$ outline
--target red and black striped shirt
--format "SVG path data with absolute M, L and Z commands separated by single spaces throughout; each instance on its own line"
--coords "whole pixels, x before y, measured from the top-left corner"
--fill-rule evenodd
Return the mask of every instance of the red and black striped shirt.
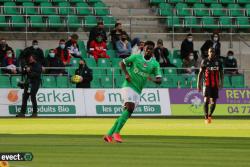
M 222 62 L 218 59 L 211 59 L 205 58 L 201 63 L 201 67 L 205 73 L 204 83 L 206 87 L 219 87 L 219 81 L 220 77 L 219 76 L 221 71 L 223 71 Z

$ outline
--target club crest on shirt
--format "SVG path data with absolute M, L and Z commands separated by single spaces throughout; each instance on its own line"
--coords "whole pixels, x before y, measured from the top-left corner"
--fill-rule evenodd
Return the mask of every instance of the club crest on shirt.
M 146 62 L 145 64 L 144 62 L 143 67 L 146 68 L 147 66 Z

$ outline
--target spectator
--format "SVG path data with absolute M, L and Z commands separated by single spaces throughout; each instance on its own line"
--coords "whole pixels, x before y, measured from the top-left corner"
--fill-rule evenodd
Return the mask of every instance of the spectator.
M 103 41 L 103 38 L 101 34 L 98 34 L 95 40 L 91 41 L 90 46 L 90 52 L 96 61 L 97 63 L 99 57 L 100 58 L 110 58 L 107 54 L 106 52 L 107 48 L 106 43 L 107 42 Z
M 224 60 L 225 73 L 228 74 L 239 74 L 238 70 L 237 61 L 235 57 L 234 56 L 234 52 L 230 50 L 229 52 L 228 50 L 227 56 Z
M 75 71 L 75 74 L 81 76 L 81 80 L 79 84 L 78 82 L 76 85 L 76 88 L 90 88 L 90 83 L 92 80 L 93 79 L 92 70 L 89 68 L 88 67 L 85 61 L 86 60 L 80 60 L 79 64 L 79 68 Z
M 111 41 L 113 45 L 114 49 L 118 49 L 116 47 L 116 42 L 120 40 L 120 36 L 123 34 L 124 34 L 128 37 L 126 37 L 129 41 L 129 37 L 127 33 L 125 32 L 127 31 L 122 30 L 122 25 L 121 23 L 117 23 L 116 22 L 115 27 L 112 31 L 111 29 L 110 35 L 111 37 Z
M 12 51 L 12 55 L 14 55 L 14 51 L 13 50 L 7 43 L 5 39 L 1 39 L 0 42 L 0 64 L 1 64 L 3 60 L 6 55 L 8 50 L 11 50 Z
M 221 46 L 220 41 L 220 37 L 218 33 L 214 33 L 211 35 L 211 39 L 206 41 L 201 48 L 202 57 L 203 59 L 207 57 L 208 57 L 208 49 L 211 47 L 215 49 L 215 55 L 218 57 L 220 57 L 220 50 Z
M 188 34 L 184 40 L 182 42 L 181 47 L 181 51 L 180 49 L 181 53 L 181 58 L 184 59 L 188 59 L 189 53 L 194 52 L 193 38 L 192 34 Z M 195 55 L 194 56 L 195 60 L 199 59 L 198 58 L 197 54 Z
M 21 63 L 27 64 L 27 61 L 24 60 L 26 60 L 28 56 L 32 54 L 34 57 L 37 63 L 41 64 L 43 68 L 44 66 L 45 68 L 45 59 L 43 50 L 40 48 L 39 47 L 38 42 L 37 40 L 33 40 L 32 42 L 32 46 L 28 47 L 24 49 L 20 56 L 21 64 L 23 64 Z
M 77 43 L 78 38 L 79 38 L 77 34 L 72 34 L 70 38 L 70 40 L 68 40 L 65 44 L 65 46 L 69 51 L 71 55 L 72 56 L 77 58 L 81 58 L 81 54 L 79 46 Z
M 12 51 L 11 49 L 10 49 L 6 51 L 6 54 L 3 59 L 2 63 L 2 67 L 5 67 L 2 70 L 4 74 L 17 74 L 17 70 L 16 68 L 17 62 L 15 56 Z
M 140 41 L 140 39 L 137 39 L 137 41 L 135 45 L 133 46 L 132 50 L 132 54 L 140 54 L 144 55 L 144 41 Z
M 131 45 L 132 44 L 128 41 L 127 36 L 127 34 L 126 33 L 122 33 L 120 40 L 116 42 L 117 53 L 120 58 L 125 58 L 130 56 L 132 50 Z
M 58 75 L 66 74 L 65 70 L 64 69 L 65 66 L 59 57 L 55 55 L 55 51 L 54 49 L 50 49 L 46 59 L 46 66 L 50 68 L 48 69 L 47 70 L 47 74 L 60 74 Z M 54 67 L 57 69 L 49 69 L 53 67 Z
M 162 39 L 158 39 L 157 44 L 157 46 L 154 50 L 154 54 L 157 61 L 159 62 L 161 68 L 162 67 L 176 67 L 175 65 L 171 64 L 169 58 L 168 60 L 169 53 L 168 49 L 163 46 L 163 42 Z
M 59 46 L 56 48 L 54 52 L 55 52 L 56 57 L 58 57 L 66 67 L 68 65 L 70 64 L 71 54 L 70 56 L 70 51 L 66 48 L 65 44 L 65 40 L 63 39 L 62 38 L 59 42 Z
M 105 42 L 107 41 L 107 37 L 106 32 L 104 28 L 104 24 L 103 21 L 98 21 L 97 24 L 97 26 L 93 28 L 90 32 L 89 37 L 89 39 L 87 43 L 87 47 L 88 51 L 90 47 L 90 42 L 96 39 L 97 35 L 100 34 L 102 35 L 103 39 L 104 43 Z
M 197 70 L 195 68 L 199 67 L 198 66 L 197 62 L 194 58 L 194 55 L 192 51 L 191 54 L 190 52 L 188 58 L 184 59 L 183 58 L 183 62 L 182 67 L 186 69 L 183 69 L 184 73 L 186 74 L 190 74 L 194 75 L 195 74 Z

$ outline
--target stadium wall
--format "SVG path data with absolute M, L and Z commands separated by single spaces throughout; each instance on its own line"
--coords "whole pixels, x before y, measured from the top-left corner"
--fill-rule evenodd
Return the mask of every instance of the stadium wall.
M 93 116 L 105 117 L 110 116 L 118 116 L 122 111 L 122 103 L 120 89 L 39 89 L 37 96 L 39 116 L 53 117 L 58 116 L 66 117 Z M 134 116 L 180 116 L 203 116 L 203 99 L 202 94 L 195 89 L 144 89 L 141 98 L 140 104 L 134 113 Z M 220 97 L 217 104 L 215 115 L 220 116 L 250 116 L 250 89 L 238 88 L 234 89 L 222 89 L 219 94 Z M 22 94 L 23 90 L 17 89 L 0 89 L 0 117 L 13 117 L 20 111 L 22 98 Z M 28 114 L 32 113 L 31 103 L 29 100 L 28 105 Z

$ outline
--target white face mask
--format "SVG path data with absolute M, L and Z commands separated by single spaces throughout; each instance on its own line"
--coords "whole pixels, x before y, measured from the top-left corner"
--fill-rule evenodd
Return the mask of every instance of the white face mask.
M 192 42 L 194 40 L 191 38 L 186 39 L 190 42 Z
M 193 54 L 192 56 L 191 54 L 189 57 L 190 60 L 193 60 L 194 58 Z
M 12 53 L 10 53 L 7 55 L 9 59 L 10 58 L 12 57 Z
M 33 45 L 33 48 L 36 49 L 38 48 L 38 45 Z
M 231 55 L 227 57 L 231 60 L 233 59 L 233 56 Z
M 61 44 L 60 47 L 62 49 L 66 48 L 65 47 L 65 44 Z
M 218 41 L 218 37 L 214 37 L 214 39 L 213 37 L 214 41 Z
M 55 53 L 49 53 L 49 55 L 52 59 L 53 58 L 55 57 Z

